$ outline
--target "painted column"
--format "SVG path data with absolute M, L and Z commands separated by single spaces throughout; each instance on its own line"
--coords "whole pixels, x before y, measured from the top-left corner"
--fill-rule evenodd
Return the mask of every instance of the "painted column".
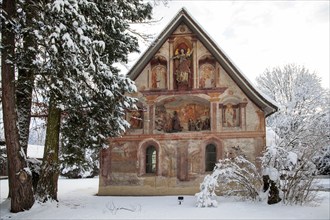
M 193 48 L 193 76 L 194 78 L 192 87 L 194 88 L 194 89 L 199 87 L 199 78 L 198 67 L 197 52 L 198 54 L 197 45 L 197 39 L 194 35 L 192 38 Z
M 211 131 L 214 132 L 219 131 L 219 106 L 219 100 L 220 102 L 219 95 L 221 94 L 217 93 L 210 93 L 208 94 L 210 97 L 210 115 L 211 119 L 210 124 L 211 122 L 210 128 L 211 126 Z
M 246 112 L 247 100 L 245 99 L 244 98 L 242 103 L 240 103 L 241 119 L 241 126 L 242 130 L 246 130 L 247 129 L 246 126 Z
M 170 37 L 168 41 L 169 49 L 168 47 L 169 51 L 169 64 L 167 72 L 167 87 L 169 90 L 173 90 L 173 61 L 172 57 L 174 56 L 173 50 L 173 46 L 174 38 L 172 37 Z
M 143 120 L 144 118 L 143 125 L 143 132 L 144 134 L 148 134 L 149 128 L 149 114 L 150 108 L 149 110 L 149 105 L 147 105 L 145 106 L 146 110 L 146 111 L 143 112 Z
M 187 143 L 181 143 L 181 147 L 180 145 L 177 149 L 177 178 L 181 181 L 187 181 L 188 179 L 188 147 Z
M 217 120 L 218 127 L 218 131 L 220 131 L 220 133 L 223 129 L 223 108 L 224 108 L 223 104 L 220 104 L 219 102 L 218 109 L 218 114 L 219 112 L 218 117 L 218 122 Z
M 146 120 L 146 126 L 144 127 L 145 133 L 149 134 L 153 134 L 155 121 L 155 100 L 156 100 L 158 96 L 156 95 L 148 95 L 150 96 L 146 96 L 147 102 L 147 111 L 145 115 L 147 117 Z

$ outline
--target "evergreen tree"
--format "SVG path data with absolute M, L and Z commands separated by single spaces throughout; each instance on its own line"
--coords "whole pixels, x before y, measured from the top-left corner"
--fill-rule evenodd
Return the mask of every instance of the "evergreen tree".
M 7 43 L 6 39 L 12 38 L 11 49 L 17 53 L 10 55 L 6 62 L 15 63 L 18 69 L 18 75 L 17 90 L 10 90 L 17 94 L 12 100 L 17 102 L 11 107 L 17 108 L 19 125 L 18 132 L 19 143 L 23 146 L 23 152 L 26 152 L 29 129 L 32 89 L 36 85 L 35 91 L 42 91 L 43 101 L 48 102 L 49 106 L 45 152 L 41 173 L 40 181 L 37 188 L 37 196 L 42 202 L 50 199 L 57 200 L 57 183 L 59 164 L 58 158 L 59 146 L 60 120 L 63 119 L 62 146 L 63 150 L 81 149 L 85 156 L 96 151 L 101 146 L 106 146 L 108 137 L 120 135 L 129 125 L 123 118 L 125 109 L 134 107 L 134 99 L 125 95 L 136 90 L 132 81 L 119 74 L 119 70 L 112 66 L 117 62 L 127 62 L 127 54 L 138 50 L 138 41 L 129 27 L 130 22 L 140 22 L 150 19 L 152 6 L 137 0 L 99 1 L 54 0 L 44 1 L 18 1 L 18 9 L 11 12 L 17 23 L 10 33 L 3 32 L 2 44 Z M 84 126 L 88 128 L 80 132 L 78 128 Z M 4 69 L 14 65 L 1 65 Z M 6 53 L 2 51 L 2 57 L 7 57 Z M 4 1 L 4 10 L 8 2 Z M 61 158 L 66 158 L 70 154 L 66 154 Z M 17 38 L 17 44 L 12 40 Z M 20 147 L 16 144 L 15 149 Z M 6 86 L 1 89 L 5 91 Z
M 37 86 L 44 89 L 44 100 L 52 100 L 49 109 L 56 109 L 62 115 L 63 121 L 61 128 L 62 147 L 63 151 L 70 148 L 103 147 L 107 145 L 108 137 L 120 135 L 130 125 L 124 119 L 124 110 L 134 107 L 134 99 L 125 94 L 135 92 L 136 89 L 132 81 L 119 73 L 119 71 L 112 65 L 117 62 L 126 62 L 128 53 L 137 51 L 138 43 L 136 38 L 129 33 L 129 22 L 139 22 L 150 18 L 151 6 L 136 0 L 100 1 L 81 1 L 75 0 L 69 1 L 56 0 L 42 3 L 43 13 L 40 19 L 39 29 L 35 31 L 38 41 L 41 59 L 37 59 L 40 77 L 36 77 Z M 54 157 L 45 157 L 43 162 L 40 180 L 38 186 L 38 197 L 42 202 L 49 199 L 56 200 L 56 185 L 58 173 L 58 158 L 55 154 Z M 58 139 L 46 137 L 45 156 L 58 153 L 59 144 Z M 53 128 L 49 124 L 53 122 L 57 124 L 57 115 L 53 121 L 50 110 L 49 115 L 47 129 Z M 58 134 L 58 130 L 49 130 L 46 135 Z M 48 184 L 51 179 L 55 184 Z M 47 144 L 47 140 L 55 142 Z M 49 172 L 53 173 L 50 178 Z
M 35 67 L 32 61 L 36 59 L 37 47 L 36 40 L 34 36 L 33 31 L 35 25 L 34 20 L 38 15 L 38 9 L 36 5 L 37 1 L 27 1 L 29 2 L 23 1 L 18 1 L 17 19 L 18 27 L 20 28 L 16 28 L 16 39 L 20 42 L 15 45 L 16 51 L 16 63 L 18 70 L 18 74 L 16 86 L 16 104 L 17 108 L 19 132 L 20 140 L 20 144 L 26 154 L 27 152 L 31 115 L 32 93 L 34 86 Z
M 120 75 L 118 70 L 111 65 L 109 70 L 99 69 L 99 72 L 111 72 L 111 75 L 101 74 L 96 78 L 93 85 L 105 89 L 89 94 L 89 98 L 90 104 L 83 107 L 83 111 L 76 111 L 76 109 L 69 109 L 66 117 L 63 121 L 62 128 L 62 166 L 61 170 L 63 175 L 76 178 L 86 176 L 92 176 L 97 174 L 98 164 L 95 160 L 98 156 L 98 148 L 102 145 L 107 142 L 106 138 L 120 135 L 129 125 L 123 119 L 123 110 L 132 107 L 132 99 L 128 99 L 124 94 L 136 90 L 132 82 L 125 77 Z M 117 1 L 117 4 L 107 3 L 98 4 L 99 13 L 90 13 L 88 18 L 98 24 L 100 29 L 97 33 L 96 38 L 101 39 L 104 43 L 103 58 L 99 60 L 96 56 L 95 64 L 100 63 L 104 57 L 110 65 L 118 62 L 127 62 L 127 55 L 132 52 L 137 52 L 138 44 L 137 38 L 130 32 L 129 22 L 141 22 L 150 17 L 151 8 L 150 5 L 143 5 L 143 7 L 139 7 L 139 1 Z M 74 152 L 76 154 L 76 158 L 71 158 Z M 92 100 L 97 100 L 97 102 L 92 103 Z M 72 128 L 77 128 L 72 133 Z M 111 85 L 110 89 L 107 85 Z

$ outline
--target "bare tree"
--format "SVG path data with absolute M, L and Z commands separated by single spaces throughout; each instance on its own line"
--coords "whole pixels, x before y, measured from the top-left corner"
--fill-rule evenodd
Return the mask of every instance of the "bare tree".
M 304 143 L 308 144 L 313 143 L 319 146 L 320 148 L 329 144 L 329 137 L 327 133 L 329 126 L 329 112 L 330 114 L 329 92 L 321 87 L 320 78 L 314 73 L 312 73 L 304 67 L 293 64 L 288 64 L 282 67 L 276 67 L 272 69 L 268 69 L 256 79 L 258 88 L 264 93 L 273 99 L 280 107 L 278 112 L 267 118 L 267 125 L 273 129 L 283 142 L 279 145 L 291 147 L 296 147 L 300 144 Z
M 257 79 L 259 89 L 274 100 L 279 104 L 279 111 L 267 118 L 267 125 L 272 128 L 278 136 L 273 147 L 268 145 L 263 159 L 263 166 L 265 170 L 271 171 L 272 176 L 271 180 L 276 182 L 277 186 L 283 193 L 282 201 L 285 203 L 303 204 L 314 199 L 314 195 L 310 190 L 317 171 L 315 164 L 313 162 L 315 157 L 320 154 L 323 147 L 329 145 L 330 139 L 328 134 L 330 114 L 329 92 L 321 87 L 320 80 L 316 73 L 312 73 L 304 67 L 293 64 L 288 64 L 282 67 L 276 67 L 272 69 L 268 69 L 261 75 Z

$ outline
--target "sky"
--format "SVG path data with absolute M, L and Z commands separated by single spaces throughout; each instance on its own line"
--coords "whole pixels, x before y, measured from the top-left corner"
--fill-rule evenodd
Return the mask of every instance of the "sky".
M 188 12 L 227 55 L 246 77 L 255 84 L 255 78 L 264 72 L 267 68 L 269 69 L 291 63 L 306 67 L 310 72 L 314 72 L 321 77 L 321 83 L 323 87 L 329 88 L 329 53 L 330 49 L 329 44 L 329 0 L 301 1 L 236 1 L 204 0 L 200 1 L 176 0 L 169 0 L 166 6 L 159 1 L 154 7 L 153 14 L 153 18 L 160 21 L 146 28 L 145 32 L 158 36 L 161 32 L 179 11 L 182 7 L 186 8 Z M 141 52 L 146 50 L 147 46 L 141 44 Z M 131 59 L 135 61 L 139 58 L 133 55 Z

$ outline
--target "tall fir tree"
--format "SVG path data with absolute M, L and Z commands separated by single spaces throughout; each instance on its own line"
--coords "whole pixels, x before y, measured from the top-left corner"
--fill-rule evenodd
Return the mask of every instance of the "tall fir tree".
M 137 38 L 129 32 L 129 22 L 138 22 L 150 19 L 152 7 L 138 0 L 99 1 L 81 1 L 75 0 L 69 1 L 55 0 L 48 2 L 43 2 L 43 14 L 40 18 L 39 29 L 35 31 L 38 41 L 41 59 L 36 60 L 40 74 L 36 79 L 37 86 L 44 90 L 44 100 L 52 100 L 49 109 L 57 109 L 61 112 L 62 120 L 61 128 L 62 150 L 73 148 L 93 148 L 106 146 L 108 137 L 120 135 L 129 125 L 124 118 L 124 109 L 134 107 L 135 99 L 126 95 L 135 91 L 134 83 L 121 73 L 112 65 L 117 62 L 126 62 L 128 54 L 137 50 L 138 46 Z M 53 200 L 58 200 L 56 195 L 58 171 L 58 157 L 45 157 L 51 153 L 59 152 L 59 139 L 47 137 L 59 131 L 52 126 L 47 125 L 46 150 L 40 178 L 37 189 L 37 196 L 40 201 Z M 58 123 L 49 112 L 48 123 Z M 54 142 L 47 144 L 47 140 L 53 140 Z M 48 181 L 53 181 L 52 185 Z
M 17 17 L 18 17 L 17 21 L 19 26 L 16 33 L 16 39 L 21 42 L 15 45 L 16 51 L 17 57 L 16 55 L 17 60 L 16 65 L 18 69 L 18 73 L 16 89 L 16 100 L 17 112 L 19 121 L 18 122 L 20 138 L 20 144 L 24 150 L 25 154 L 27 154 L 28 141 L 29 137 L 29 131 L 31 116 L 32 94 L 34 86 L 34 78 L 36 69 L 32 61 L 36 59 L 37 49 L 37 45 L 33 30 L 35 26 L 34 21 L 38 14 L 37 0 L 31 1 L 19 1 L 18 4 Z

